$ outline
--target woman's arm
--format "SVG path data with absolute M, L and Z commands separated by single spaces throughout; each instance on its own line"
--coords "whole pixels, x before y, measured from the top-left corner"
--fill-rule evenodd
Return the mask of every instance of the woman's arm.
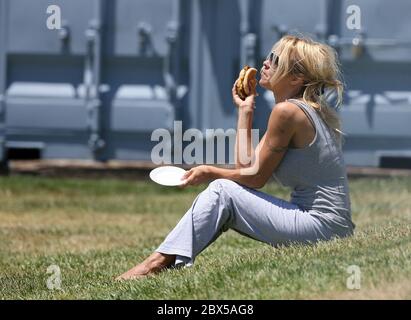
M 252 143 L 252 135 L 251 133 L 253 117 L 253 111 L 249 111 L 241 109 L 239 109 L 238 114 L 237 129 L 235 147 L 235 168 L 244 168 L 250 166 L 251 162 L 254 157 L 254 149 Z
M 235 160 L 235 168 L 244 168 L 250 166 L 254 157 L 254 150 L 252 140 L 252 125 L 254 110 L 255 100 L 255 96 L 253 95 L 248 96 L 244 101 L 237 95 L 236 88 L 236 82 L 232 89 L 233 102 L 237 107 L 238 113 L 237 128 L 235 146 L 234 152 Z
M 276 105 L 272 111 L 269 120 L 266 134 L 260 142 L 255 151 L 255 160 L 253 164 L 246 168 L 227 169 L 210 166 L 201 166 L 193 168 L 186 173 L 184 186 L 189 185 L 195 185 L 207 181 L 221 178 L 235 181 L 251 188 L 262 188 L 266 183 L 281 161 L 296 130 L 296 111 L 291 103 L 283 102 Z

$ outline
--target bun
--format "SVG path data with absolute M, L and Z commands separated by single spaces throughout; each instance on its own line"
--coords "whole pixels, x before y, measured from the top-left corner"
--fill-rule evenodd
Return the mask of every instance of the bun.
M 245 100 L 244 99 L 251 94 L 257 95 L 256 94 L 256 87 L 257 81 L 256 79 L 257 69 L 249 67 L 247 64 L 240 72 L 237 80 L 236 89 L 237 93 L 241 99 Z

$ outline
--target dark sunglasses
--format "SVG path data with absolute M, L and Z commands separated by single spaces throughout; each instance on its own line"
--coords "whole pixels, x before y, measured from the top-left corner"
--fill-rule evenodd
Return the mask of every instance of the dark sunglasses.
M 270 52 L 270 55 L 269 53 L 265 60 L 269 60 L 271 68 L 272 67 L 278 65 L 278 61 L 279 59 L 278 54 L 277 56 L 274 52 Z

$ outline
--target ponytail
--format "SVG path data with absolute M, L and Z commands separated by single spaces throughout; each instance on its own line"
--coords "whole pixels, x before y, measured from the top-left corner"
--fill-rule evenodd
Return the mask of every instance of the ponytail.
M 329 80 L 324 80 L 312 81 L 306 84 L 303 96 L 303 101 L 315 109 L 326 124 L 333 132 L 338 143 L 341 144 L 343 139 L 343 135 L 345 135 L 341 130 L 341 121 L 337 111 L 342 103 L 343 86 L 342 82 L 336 79 L 331 79 Z M 332 96 L 336 96 L 336 103 L 331 107 L 329 100 L 331 100 Z

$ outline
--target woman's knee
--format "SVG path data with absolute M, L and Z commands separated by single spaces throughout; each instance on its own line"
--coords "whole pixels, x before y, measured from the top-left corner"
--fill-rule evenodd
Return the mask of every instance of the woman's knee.
M 240 191 L 241 186 L 235 182 L 231 180 L 225 179 L 216 179 L 209 184 L 208 192 L 210 192 L 218 197 L 218 202 L 217 200 L 218 205 L 222 206 L 228 209 L 230 209 L 232 205 Z
M 220 178 L 220 179 L 213 180 L 209 185 L 209 189 L 210 188 L 216 191 L 220 192 L 224 191 L 225 192 L 230 192 L 230 190 L 240 187 L 239 186 L 236 182 L 228 179 L 224 179 Z
M 234 182 L 227 179 L 217 179 L 209 183 L 208 190 L 204 190 L 209 193 L 208 194 L 210 200 L 209 204 L 215 204 L 215 205 L 227 208 L 231 205 L 236 186 L 239 185 Z

